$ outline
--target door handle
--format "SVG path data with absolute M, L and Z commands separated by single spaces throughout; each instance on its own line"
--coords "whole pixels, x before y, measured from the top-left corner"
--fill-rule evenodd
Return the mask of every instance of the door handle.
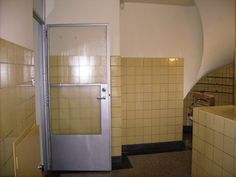
M 39 164 L 37 168 L 42 171 L 44 171 L 44 167 L 41 163 L 40 166 Z
M 106 99 L 105 95 L 104 97 L 98 97 L 95 99 L 101 100 L 105 100 Z

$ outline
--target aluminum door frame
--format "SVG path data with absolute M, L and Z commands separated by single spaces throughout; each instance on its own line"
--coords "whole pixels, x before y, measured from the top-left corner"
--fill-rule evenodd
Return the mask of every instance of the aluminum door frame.
M 103 170 L 104 171 L 110 171 L 111 169 L 111 114 L 111 99 L 110 78 L 110 25 L 105 23 L 82 23 L 80 24 L 52 24 L 46 25 L 44 29 L 45 35 L 44 46 L 45 58 L 43 62 L 42 70 L 44 71 L 43 74 L 43 79 L 44 83 L 42 88 L 44 97 L 43 98 L 42 103 L 44 107 L 43 111 L 44 115 L 42 118 L 42 126 L 43 132 L 42 130 L 43 150 L 43 162 L 44 162 L 43 166 L 45 171 L 49 171 L 53 170 L 52 161 L 52 141 L 51 136 L 52 136 L 51 132 L 50 111 L 51 110 L 50 105 L 50 92 L 49 73 L 50 75 L 49 68 L 49 44 L 48 29 L 51 27 L 76 27 L 105 26 L 106 28 L 106 39 L 107 39 L 106 43 L 107 49 L 106 47 L 107 62 L 106 66 L 107 72 L 107 106 L 107 115 L 108 119 L 107 119 L 109 127 L 108 126 L 109 145 L 108 152 L 110 159 L 110 164 L 108 168 Z

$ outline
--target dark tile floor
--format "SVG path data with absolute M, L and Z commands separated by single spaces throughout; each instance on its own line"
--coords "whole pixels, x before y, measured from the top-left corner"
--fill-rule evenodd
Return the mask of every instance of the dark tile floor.
M 133 167 L 133 168 L 118 170 L 114 170 L 111 172 L 85 172 L 70 174 L 61 174 L 60 177 L 190 177 L 191 175 L 191 151 L 182 151 L 178 152 L 172 152 L 155 154 L 151 154 L 131 156 L 128 157 Z

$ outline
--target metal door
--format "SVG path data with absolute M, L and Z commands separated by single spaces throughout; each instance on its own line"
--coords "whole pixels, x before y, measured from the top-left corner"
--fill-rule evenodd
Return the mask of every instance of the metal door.
M 110 68 L 108 44 L 108 25 L 53 25 L 48 27 L 48 45 L 49 49 L 48 56 L 49 104 L 50 138 L 51 170 L 68 171 L 107 171 L 111 170 L 111 154 L 110 131 L 111 127 L 110 122 L 110 89 L 109 85 L 110 79 Z

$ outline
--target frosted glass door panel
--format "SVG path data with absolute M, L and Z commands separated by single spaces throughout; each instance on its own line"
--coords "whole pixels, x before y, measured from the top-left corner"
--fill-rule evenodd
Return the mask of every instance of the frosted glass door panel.
M 105 84 L 106 82 L 106 57 L 104 56 L 50 56 L 49 60 L 50 62 L 50 82 L 54 84 L 57 83 L 72 83 L 83 84 L 100 83 Z
M 52 133 L 55 134 L 81 134 L 79 135 L 88 134 L 86 135 L 93 134 L 101 134 L 101 101 L 97 98 L 101 97 L 100 94 L 100 86 L 80 86 L 72 87 L 68 86 L 64 87 L 51 87 L 51 107 Z

